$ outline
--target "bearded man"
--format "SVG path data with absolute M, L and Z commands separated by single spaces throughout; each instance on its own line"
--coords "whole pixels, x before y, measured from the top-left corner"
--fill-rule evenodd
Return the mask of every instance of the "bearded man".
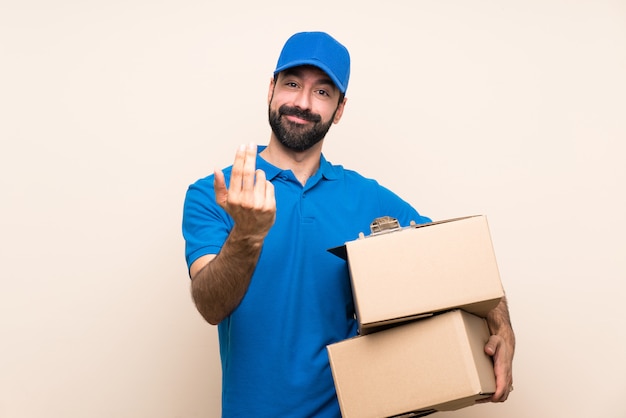
M 368 230 L 373 219 L 391 215 L 402 224 L 430 222 L 429 218 L 420 215 L 411 205 L 375 181 L 327 161 L 322 153 L 324 138 L 330 127 L 340 121 L 345 108 L 350 69 L 350 57 L 347 49 L 328 34 L 321 32 L 302 32 L 292 36 L 283 47 L 268 92 L 268 113 L 271 130 L 268 146 L 242 145 L 237 149 L 233 165 L 192 184 L 187 191 L 183 217 L 183 230 L 193 298 L 198 310 L 209 323 L 218 325 L 222 371 L 222 417 L 341 417 L 326 349 L 327 345 L 355 336 L 357 329 L 347 263 L 326 250 L 356 238 L 361 231 Z M 497 389 L 492 401 L 506 400 L 511 380 L 511 367 L 514 342 L 506 305 L 496 307 L 502 315 L 492 315 L 491 330 L 498 330 L 486 347 L 496 360 Z

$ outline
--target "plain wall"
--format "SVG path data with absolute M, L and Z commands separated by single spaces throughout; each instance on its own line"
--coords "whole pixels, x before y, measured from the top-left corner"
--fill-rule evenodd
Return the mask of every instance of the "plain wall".
M 180 227 L 184 194 L 189 183 L 231 163 L 238 144 L 268 142 L 267 89 L 280 47 L 289 35 L 300 30 L 327 30 L 349 47 L 354 61 L 344 120 L 332 128 L 324 146 L 326 158 L 378 179 L 435 220 L 484 213 L 489 223 L 518 341 L 514 372 L 515 390 L 506 404 L 483 404 L 439 417 L 625 417 L 626 287 L 626 163 L 626 2 L 605 0 L 460 1 L 377 1 L 261 2 L 0 0 L 0 418 L 187 418 L 220 416 L 220 374 L 216 329 L 203 321 L 191 302 Z

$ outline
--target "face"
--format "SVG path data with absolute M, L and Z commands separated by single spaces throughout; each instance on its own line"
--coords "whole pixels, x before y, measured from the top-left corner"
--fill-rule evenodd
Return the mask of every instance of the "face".
M 339 102 L 341 94 L 325 72 L 315 67 L 309 66 L 302 66 L 283 71 L 279 74 L 277 80 L 271 82 L 269 100 L 269 122 L 273 132 L 278 141 L 288 149 L 299 152 L 308 150 L 323 139 L 333 123 L 337 123 L 342 115 L 345 99 Z

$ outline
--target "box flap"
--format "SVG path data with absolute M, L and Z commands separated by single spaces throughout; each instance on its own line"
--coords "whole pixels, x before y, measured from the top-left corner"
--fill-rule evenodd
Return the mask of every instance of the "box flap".
M 338 247 L 334 247 L 329 249 L 327 249 L 327 251 L 345 260 L 347 260 L 347 249 L 345 244 L 343 245 Z
M 370 235 L 366 235 L 361 238 L 356 239 L 364 239 L 383 234 L 392 233 L 402 231 L 408 229 L 421 228 L 433 225 L 456 221 L 473 217 L 481 216 L 483 215 L 471 215 L 469 216 L 461 217 L 435 221 L 429 223 L 417 224 L 413 224 L 393 230 L 389 230 L 378 233 L 371 233 Z M 347 253 L 346 242 L 342 245 L 338 246 L 327 249 L 327 251 L 347 261 Z

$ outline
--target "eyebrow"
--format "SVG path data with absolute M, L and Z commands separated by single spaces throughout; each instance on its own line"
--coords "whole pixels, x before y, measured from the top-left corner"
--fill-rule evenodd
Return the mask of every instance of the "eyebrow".
M 325 72 L 317 67 L 311 66 L 311 68 L 317 68 L 325 75 L 316 81 L 317 84 L 326 84 L 338 90 L 338 89 L 334 82 L 329 78 Z M 302 72 L 301 67 L 293 67 L 283 71 L 284 75 L 287 76 L 291 75 L 302 78 Z

